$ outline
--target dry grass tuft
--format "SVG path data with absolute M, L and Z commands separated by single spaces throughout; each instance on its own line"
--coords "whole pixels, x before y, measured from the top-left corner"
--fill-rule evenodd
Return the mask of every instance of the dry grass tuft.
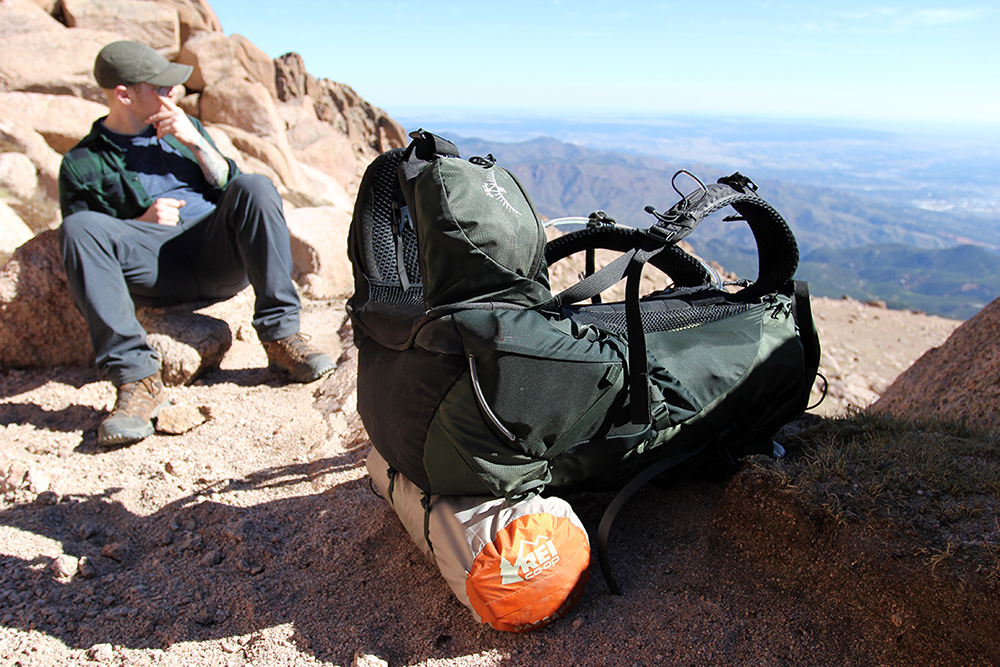
M 912 554 L 921 555 L 933 572 L 950 568 L 987 574 L 993 585 L 1000 585 L 1000 433 L 976 430 L 963 424 L 940 421 L 911 421 L 884 414 L 857 412 L 830 419 L 808 416 L 784 429 L 779 438 L 790 454 L 782 460 L 756 463 L 766 475 L 839 524 L 870 523 L 908 537 Z

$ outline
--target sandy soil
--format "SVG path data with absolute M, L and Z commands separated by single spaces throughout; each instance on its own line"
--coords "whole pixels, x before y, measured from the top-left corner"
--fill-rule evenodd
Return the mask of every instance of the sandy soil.
M 738 477 L 727 484 L 689 483 L 669 492 L 644 488 L 620 516 L 612 537 L 614 565 L 626 595 L 611 596 L 596 570 L 583 601 L 569 616 L 539 632 L 510 636 L 479 625 L 453 597 L 436 569 L 423 559 L 388 506 L 371 491 L 363 464 L 369 446 L 355 414 L 350 336 L 341 303 L 309 302 L 303 328 L 342 362 L 334 376 L 313 385 L 290 384 L 267 372 L 259 343 L 237 340 L 220 368 L 191 386 L 169 390 L 176 403 L 199 407 L 211 418 L 182 436 L 156 435 L 131 447 L 105 453 L 96 447 L 96 428 L 114 401 L 114 389 L 91 369 L 69 368 L 5 372 L 0 382 L 0 665 L 350 665 L 906 665 L 940 638 L 932 625 L 915 623 L 905 610 L 918 606 L 885 574 L 885 540 L 817 528 L 800 511 Z M 825 349 L 823 368 L 831 386 L 822 413 L 842 411 L 848 401 L 867 402 L 927 349 L 942 343 L 958 322 L 820 298 L 814 306 Z M 584 493 L 570 500 L 592 533 L 610 496 Z M 950 664 L 989 664 L 984 656 L 958 656 Z

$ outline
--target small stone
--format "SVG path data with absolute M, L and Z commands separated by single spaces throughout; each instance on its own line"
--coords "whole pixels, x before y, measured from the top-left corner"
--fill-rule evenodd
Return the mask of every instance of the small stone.
M 893 614 L 891 618 L 892 623 L 897 627 L 901 627 L 903 624 L 903 619 L 901 615 L 897 614 Z
M 197 407 L 185 405 L 165 406 L 157 415 L 156 431 L 160 433 L 175 435 L 183 434 L 206 422 L 206 417 Z
M 91 661 L 100 662 L 108 662 L 114 659 L 114 652 L 111 644 L 103 643 L 105 644 L 94 644 L 87 652 L 87 656 Z
M 59 495 L 56 492 L 49 490 L 39 493 L 35 501 L 42 505 L 50 506 L 58 504 L 60 499 Z
M 193 618 L 197 624 L 204 625 L 211 625 L 215 624 L 217 611 L 215 607 L 210 605 L 206 605 L 199 608 L 195 613 Z
M 105 544 L 101 551 L 101 555 L 105 557 L 116 561 L 120 563 L 125 561 L 128 554 L 127 547 L 117 542 Z
M 92 579 L 96 574 L 96 570 L 90 558 L 84 556 L 79 559 L 78 564 L 78 575 L 84 579 Z
M 5 470 L 0 467 L 0 491 L 5 492 L 17 490 L 21 487 L 28 472 L 27 466 L 23 463 L 19 461 L 13 461 Z
M 165 546 L 169 545 L 173 542 L 174 538 L 174 533 L 170 530 L 166 530 L 161 537 L 161 544 Z
M 375 655 L 367 654 L 362 651 L 356 651 L 350 667 L 388 667 L 389 663 L 383 659 Z
M 223 558 L 221 551 L 217 550 L 212 550 L 205 554 L 205 556 L 201 559 L 200 564 L 206 567 L 211 567 L 217 565 L 222 562 Z
M 230 539 L 240 543 L 245 541 L 245 533 L 246 521 L 244 520 L 227 525 L 224 529 L 223 534 Z
M 573 621 L 572 626 L 573 630 L 579 630 L 584 625 L 584 621 L 582 618 L 578 618 Z
M 78 559 L 70 555 L 65 554 L 61 554 L 53 560 L 51 567 L 53 573 L 57 578 L 64 579 L 71 579 L 79 572 L 79 563 Z
M 77 535 L 81 541 L 89 539 L 99 533 L 99 527 L 93 523 L 84 523 L 77 528 Z
M 200 534 L 187 532 L 181 538 L 172 548 L 179 552 L 187 550 L 199 550 L 202 544 L 203 540 Z
M 29 491 L 36 494 L 40 494 L 49 490 L 51 484 L 51 480 L 48 474 L 40 470 L 32 468 L 28 472 L 25 478 Z

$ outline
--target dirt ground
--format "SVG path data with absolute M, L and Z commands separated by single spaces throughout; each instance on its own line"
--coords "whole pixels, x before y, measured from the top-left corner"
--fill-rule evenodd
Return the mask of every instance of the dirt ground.
M 978 650 L 960 621 L 975 613 L 976 594 L 912 572 L 894 550 L 894 536 L 828 525 L 747 473 L 725 483 L 687 483 L 666 493 L 651 486 L 640 491 L 620 515 L 611 539 L 614 568 L 625 595 L 611 596 L 596 567 L 581 604 L 566 617 L 541 631 L 513 636 L 478 625 L 450 592 L 437 570 L 422 557 L 387 504 L 371 491 L 363 463 L 369 447 L 354 410 L 353 362 L 342 302 L 307 302 L 303 328 L 342 362 L 334 376 L 313 385 L 290 384 L 267 372 L 259 343 L 237 340 L 221 366 L 191 386 L 169 389 L 175 403 L 199 407 L 210 419 L 183 435 L 155 435 L 131 447 L 108 452 L 96 448 L 97 427 L 114 401 L 114 389 L 91 369 L 9 371 L 0 375 L 0 665 L 433 665 L 490 666 L 775 665 L 990 665 L 1000 658 Z M 843 410 L 848 401 L 868 402 L 927 349 L 943 342 L 958 322 L 843 301 L 819 299 L 813 303 L 825 350 L 823 369 L 831 387 L 822 414 Z M 569 499 L 593 536 L 610 495 L 582 494 Z

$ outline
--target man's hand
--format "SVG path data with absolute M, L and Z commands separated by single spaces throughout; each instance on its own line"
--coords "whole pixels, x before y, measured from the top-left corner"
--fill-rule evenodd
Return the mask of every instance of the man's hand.
M 229 174 L 229 165 L 223 156 L 198 131 L 185 112 L 181 109 L 168 97 L 155 93 L 161 102 L 161 110 L 147 118 L 145 122 L 155 126 L 158 140 L 170 134 L 193 152 L 206 179 L 212 185 L 221 186 L 225 185 Z
M 136 219 L 145 222 L 159 224 L 167 226 L 176 226 L 180 220 L 179 209 L 185 205 L 185 201 L 168 198 L 162 198 L 155 200 L 153 205 L 148 208 L 144 214 Z
M 192 148 L 201 142 L 203 138 L 192 123 L 186 113 L 175 104 L 169 97 L 157 94 L 162 104 L 161 110 L 147 118 L 145 122 L 152 125 L 156 128 L 157 138 L 160 139 L 168 135 L 172 135 L 183 145 Z

